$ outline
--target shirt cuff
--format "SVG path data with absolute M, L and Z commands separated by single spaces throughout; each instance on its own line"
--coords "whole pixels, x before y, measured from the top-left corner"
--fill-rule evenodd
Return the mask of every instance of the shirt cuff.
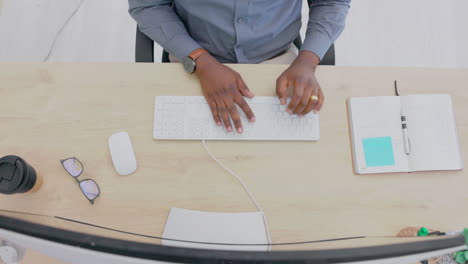
M 182 62 L 191 52 L 197 49 L 202 47 L 187 34 L 178 34 L 164 44 L 164 48 L 167 49 L 165 50 Z
M 324 56 L 332 44 L 333 42 L 328 35 L 321 33 L 323 32 L 317 31 L 312 31 L 308 32 L 304 41 L 301 47 L 301 51 L 306 50 L 310 51 L 314 53 L 322 60 Z

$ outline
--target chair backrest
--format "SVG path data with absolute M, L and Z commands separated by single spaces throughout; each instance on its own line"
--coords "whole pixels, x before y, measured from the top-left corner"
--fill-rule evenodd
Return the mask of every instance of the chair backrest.
M 136 33 L 135 54 L 135 61 L 138 63 L 154 63 L 154 41 L 151 39 L 145 34 L 139 30 L 139 29 L 137 24 Z

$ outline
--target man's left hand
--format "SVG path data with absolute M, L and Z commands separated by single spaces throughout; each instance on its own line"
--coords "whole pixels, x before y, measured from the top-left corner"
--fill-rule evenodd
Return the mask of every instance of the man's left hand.
M 321 88 L 315 76 L 315 70 L 319 62 L 319 57 L 312 52 L 308 51 L 301 51 L 295 60 L 285 72 L 277 79 L 276 88 L 277 93 L 282 105 L 286 104 L 288 95 L 289 89 L 292 88 L 291 94 L 292 98 L 287 108 L 288 113 L 302 116 L 313 110 L 316 114 L 321 108 L 325 99 Z

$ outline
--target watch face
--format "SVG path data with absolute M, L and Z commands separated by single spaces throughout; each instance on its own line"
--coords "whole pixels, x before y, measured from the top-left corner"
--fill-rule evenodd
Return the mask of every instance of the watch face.
M 191 73 L 193 73 L 195 70 L 195 65 L 196 65 L 194 61 L 189 57 L 186 57 L 183 61 L 183 65 L 186 72 Z

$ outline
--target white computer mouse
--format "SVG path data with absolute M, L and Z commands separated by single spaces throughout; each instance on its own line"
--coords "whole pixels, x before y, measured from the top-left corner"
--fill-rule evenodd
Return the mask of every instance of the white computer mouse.
M 110 152 L 114 167 L 118 174 L 123 175 L 127 175 L 131 174 L 136 171 L 137 167 L 136 157 L 135 156 L 131 140 L 127 132 L 120 132 L 114 134 L 110 136 L 109 141 L 109 146 Z

